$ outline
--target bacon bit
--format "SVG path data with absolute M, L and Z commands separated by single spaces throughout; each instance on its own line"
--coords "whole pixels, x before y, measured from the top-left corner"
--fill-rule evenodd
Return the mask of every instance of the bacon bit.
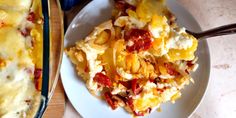
M 152 40 L 151 41 L 151 36 L 149 32 L 149 31 L 141 29 L 131 29 L 131 30 L 125 33 L 125 37 L 124 37 L 127 42 L 130 41 L 131 41 L 133 45 L 129 46 L 131 45 L 127 45 L 126 48 L 129 52 L 140 51 L 148 50 L 151 46 Z
M 168 80 L 167 79 L 163 79 L 164 84 L 165 83 L 168 83 Z
M 31 100 L 25 100 L 26 104 L 29 105 L 30 105 Z
M 89 67 L 87 65 L 84 69 L 84 70 L 87 74 L 89 71 Z
M 132 98 L 128 98 L 126 102 L 126 103 L 131 109 L 132 111 L 134 109 L 133 100 Z
M 105 92 L 104 95 L 104 97 L 106 101 L 110 106 L 114 111 L 117 107 L 118 107 L 114 100 L 112 98 L 112 94 L 109 92 Z
M 149 79 L 149 81 L 155 84 L 159 83 L 160 82 L 160 78 L 156 78 L 154 79 Z
M 164 63 L 164 65 L 167 69 L 167 73 L 171 75 L 177 76 L 181 74 L 180 73 L 176 71 L 174 67 L 169 63 Z
M 137 81 L 138 79 L 137 80 L 136 78 L 132 80 L 131 83 L 131 87 L 134 94 L 137 95 L 142 92 L 142 87 L 141 89 Z
M 125 103 L 127 102 L 127 98 L 118 94 L 116 96 L 119 98 Z
M 157 88 L 157 91 L 161 92 L 161 93 L 165 91 L 162 89 Z
M 4 26 L 6 24 L 4 22 L 0 21 L 0 28 Z
M 149 113 L 152 111 L 152 108 L 149 107 L 146 111 Z
M 25 100 L 26 104 L 27 103 L 31 102 L 31 100 Z
M 187 65 L 188 67 L 192 67 L 194 65 L 191 61 L 187 61 Z
M 35 22 L 36 16 L 34 12 L 30 12 L 27 18 L 27 20 L 32 22 L 33 24 Z
M 127 3 L 126 1 L 122 0 L 115 0 L 115 8 L 116 8 L 121 11 L 121 16 L 127 16 L 128 14 L 126 12 L 127 9 L 130 9 L 134 11 L 136 10 L 136 7 Z
M 41 84 L 42 73 L 42 69 L 36 68 L 34 72 L 34 77 L 35 87 L 39 92 L 41 90 L 41 86 L 42 82 Z
M 25 28 L 25 29 L 20 31 L 22 36 L 24 36 L 25 37 L 30 35 L 30 33 L 31 29 L 29 28 Z
M 165 86 L 166 87 L 164 87 L 161 89 L 157 88 L 156 90 L 162 93 L 163 92 L 167 89 L 169 88 Z
M 131 81 L 119 81 L 119 83 L 126 87 L 128 89 L 132 88 L 131 87 Z
M 155 83 L 155 79 L 149 79 L 150 82 Z
M 106 87 L 111 87 L 112 85 L 112 83 L 109 77 L 100 72 L 98 73 L 96 73 L 95 78 L 94 76 L 93 80 L 101 85 L 105 86 Z
M 190 74 L 188 70 L 186 68 L 185 71 L 187 74 Z

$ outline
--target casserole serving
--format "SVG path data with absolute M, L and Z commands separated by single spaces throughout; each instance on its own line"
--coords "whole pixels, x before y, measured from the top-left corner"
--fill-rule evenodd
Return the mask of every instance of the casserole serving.
M 105 100 L 112 109 L 123 107 L 130 113 L 136 116 L 143 116 L 160 107 L 161 104 L 170 101 L 175 102 L 181 95 L 180 90 L 191 81 L 193 80 L 190 74 L 191 71 L 195 71 L 198 66 L 196 62 L 197 58 L 194 54 L 197 48 L 198 42 L 196 38 L 185 32 L 185 29 L 178 26 L 175 22 L 175 18 L 166 7 L 164 1 L 160 0 L 133 0 L 129 1 L 125 0 L 115 0 L 115 7 L 113 10 L 111 19 L 95 27 L 91 33 L 83 40 L 79 40 L 75 45 L 66 49 L 66 53 L 74 65 L 78 75 L 84 80 L 89 91 L 94 95 L 100 97 Z

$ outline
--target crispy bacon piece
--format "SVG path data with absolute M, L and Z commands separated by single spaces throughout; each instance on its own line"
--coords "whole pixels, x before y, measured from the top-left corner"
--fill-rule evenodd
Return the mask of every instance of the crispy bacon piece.
M 42 80 L 41 82 L 42 75 L 42 69 L 38 68 L 36 68 L 34 72 L 34 76 L 35 88 L 40 91 L 41 89 Z
M 111 87 L 112 85 L 111 79 L 107 76 L 100 72 L 98 73 L 96 73 L 95 78 L 94 76 L 93 80 L 101 85 L 105 86 L 106 87 Z
M 128 104 L 132 111 L 134 109 L 133 100 L 132 98 L 128 98 L 126 102 L 127 106 Z
M 176 71 L 174 67 L 169 63 L 164 63 L 165 68 L 166 66 L 167 72 L 168 74 L 176 76 L 180 75 L 180 73 Z
M 129 81 L 120 81 L 118 82 L 127 88 L 127 89 L 131 89 L 135 95 L 137 95 L 142 92 L 142 89 L 139 85 L 137 81 L 139 79 L 135 78 Z
M 34 24 L 36 17 L 36 16 L 34 12 L 30 12 L 27 18 L 27 20 L 33 22 Z
M 127 98 L 118 94 L 116 94 L 116 97 L 120 98 L 125 104 L 127 102 Z
M 128 45 L 127 44 L 126 49 L 130 52 L 131 52 L 138 51 L 136 52 L 147 50 L 151 47 L 152 40 L 151 39 L 151 33 L 150 35 L 149 31 L 141 29 L 132 29 L 130 30 L 125 33 L 125 37 L 124 37 Z
M 187 65 L 188 67 L 192 67 L 194 64 L 193 65 L 192 61 L 187 61 Z
M 119 81 L 119 83 L 126 87 L 128 89 L 132 88 L 131 87 L 131 81 Z
M 131 87 L 134 94 L 137 95 L 142 92 L 142 89 L 139 85 L 137 81 L 138 79 L 137 80 L 136 78 L 132 80 L 131 83 Z
M 109 92 L 105 92 L 104 95 L 104 97 L 106 101 L 114 111 L 118 106 L 116 102 L 115 102 L 113 98 L 112 100 L 112 94 Z

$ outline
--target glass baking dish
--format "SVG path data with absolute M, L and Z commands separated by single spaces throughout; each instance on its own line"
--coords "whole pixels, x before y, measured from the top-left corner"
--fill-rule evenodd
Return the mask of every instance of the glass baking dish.
M 59 0 L 41 0 L 42 4 L 42 11 L 44 19 L 43 30 L 43 70 L 42 79 L 41 98 L 41 102 L 38 111 L 35 115 L 35 118 L 41 118 L 43 115 L 51 98 L 52 97 L 58 81 L 59 75 L 60 66 L 62 58 L 63 46 L 64 32 L 63 15 L 60 4 Z

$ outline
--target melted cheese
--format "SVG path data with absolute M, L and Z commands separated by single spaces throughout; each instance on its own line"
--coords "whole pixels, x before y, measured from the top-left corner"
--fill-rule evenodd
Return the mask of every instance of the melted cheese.
M 39 68 L 41 67 L 42 59 L 42 24 L 35 24 L 27 20 L 27 16 L 31 10 L 36 14 L 36 20 L 41 19 L 41 4 L 40 0 L 4 0 L 0 0 L 0 118 L 18 118 L 33 117 L 37 111 L 39 104 L 40 92 L 36 90 L 33 78 L 34 78 L 34 69 L 38 67 Z M 24 36 L 20 33 L 28 28 L 31 29 L 30 34 L 26 36 Z M 34 1 L 33 8 L 30 8 L 33 1 Z M 33 41 L 34 45 L 30 45 Z
M 167 42 L 166 47 L 170 49 L 186 49 L 192 46 L 193 44 L 193 40 L 187 36 L 186 31 L 185 33 L 185 28 L 181 28 L 180 31 L 178 31 L 172 30 L 171 35 L 168 41 Z
M 27 111 L 28 108 L 29 110 L 29 104 L 28 106 L 25 100 L 31 100 L 36 91 L 33 83 L 31 77 L 33 73 L 34 65 L 28 52 L 25 47 L 25 42 L 24 38 L 17 29 L 10 27 L 3 27 L 5 28 L 0 28 L 0 57 L 7 62 L 5 67 L 0 69 L 0 116 L 3 117 L 20 117 L 17 115 L 22 115 L 21 112 Z M 16 113 L 18 112 L 19 114 Z
M 118 18 L 117 18 L 114 23 L 115 26 L 123 27 L 126 26 L 130 28 L 143 28 L 145 25 L 145 23 L 141 21 L 140 21 L 137 19 L 132 17 L 126 16 L 122 16 Z
M 143 90 L 140 95 L 135 96 L 134 105 L 134 110 L 137 111 L 144 111 L 150 107 L 151 108 L 158 106 L 161 102 L 160 98 L 155 93 L 156 85 L 154 83 L 148 82 L 143 86 Z
M 155 108 L 159 107 L 161 103 L 166 102 L 172 99 L 173 97 L 173 101 L 175 100 L 180 96 L 173 96 L 179 92 L 175 87 L 170 88 L 172 89 L 167 89 L 162 93 L 157 93 L 156 89 L 157 87 L 157 85 L 153 83 L 149 82 L 148 82 L 143 86 L 143 90 L 140 95 L 135 96 L 134 103 L 134 110 L 137 111 L 144 111 L 149 108 L 155 109 Z M 174 97 L 175 97 L 177 98 L 175 99 Z M 179 94 L 181 95 L 180 92 Z
M 5 70 L 5 71 L 0 72 L 0 76 L 4 78 L 0 78 L 0 90 L 1 88 L 0 95 L 0 116 L 4 118 L 4 117 L 8 118 L 12 118 L 21 117 L 18 115 L 22 115 L 29 109 L 29 105 L 27 105 L 26 100 L 32 100 L 35 93 L 35 89 L 34 84 L 30 78 L 29 74 L 24 70 L 24 68 L 19 69 L 16 63 L 9 64 Z M 12 77 L 7 78 L 10 74 Z
M 4 9 L 17 10 L 28 10 L 31 4 L 31 1 L 33 0 L 0 0 L 0 9 Z
M 4 24 L 2 25 L 13 26 L 18 26 L 24 18 L 25 18 L 26 14 L 22 12 L 18 12 L 6 10 L 1 10 L 0 8 L 0 22 Z
M 89 73 L 89 78 L 86 84 L 89 89 L 93 91 L 96 91 L 97 89 L 97 83 L 93 81 L 93 79 L 96 73 L 100 72 L 104 69 L 103 68 L 101 64 L 101 61 L 99 61 L 95 60 L 97 59 L 98 54 L 104 53 L 104 51 L 99 51 L 91 47 L 90 46 L 89 44 L 85 43 L 81 43 L 77 45 L 86 53 L 86 57 L 87 59 L 90 72 Z
M 0 28 L 0 51 L 1 49 L 0 56 L 3 58 L 13 60 L 11 59 L 27 60 L 26 51 L 28 50 L 24 50 L 25 48 L 25 42 L 24 38 L 21 34 L 16 28 L 8 27 L 2 27 L 4 28 Z

